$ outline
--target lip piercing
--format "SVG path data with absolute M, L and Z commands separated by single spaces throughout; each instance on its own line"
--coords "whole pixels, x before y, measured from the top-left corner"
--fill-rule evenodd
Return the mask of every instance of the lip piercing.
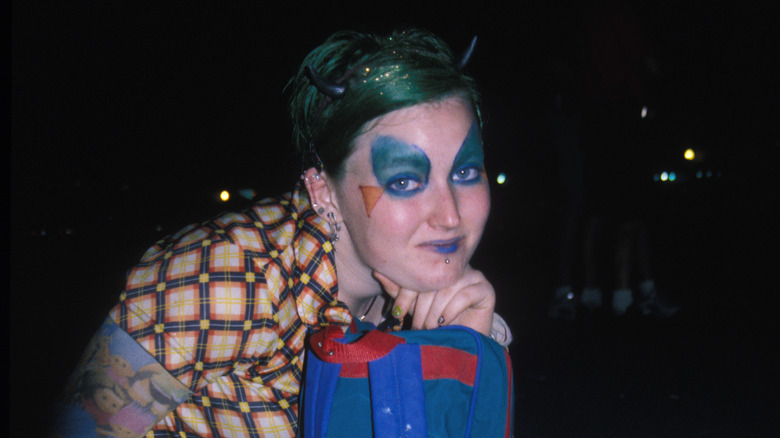
M 445 260 L 445 264 L 450 264 L 450 261 L 447 257 Z

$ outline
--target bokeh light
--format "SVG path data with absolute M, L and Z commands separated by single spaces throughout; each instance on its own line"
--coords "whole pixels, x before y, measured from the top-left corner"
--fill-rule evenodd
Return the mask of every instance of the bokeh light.
M 255 190 L 251 188 L 247 188 L 239 190 L 239 195 L 245 198 L 250 200 L 254 198 L 257 194 Z

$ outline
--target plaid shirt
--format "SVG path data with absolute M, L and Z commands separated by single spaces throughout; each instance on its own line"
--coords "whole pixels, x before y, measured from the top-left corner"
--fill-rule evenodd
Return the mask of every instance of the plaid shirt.
M 109 316 L 125 331 L 160 362 L 169 372 L 192 391 L 193 395 L 157 424 L 147 436 L 208 437 L 294 437 L 298 429 L 298 397 L 303 365 L 304 340 L 308 330 L 329 324 L 348 325 L 352 319 L 345 305 L 337 300 L 337 284 L 332 245 L 324 229 L 325 222 L 314 213 L 300 187 L 277 199 L 264 199 L 241 214 L 230 213 L 213 220 L 190 226 L 156 244 L 145 253 L 140 263 L 129 272 L 126 289 Z

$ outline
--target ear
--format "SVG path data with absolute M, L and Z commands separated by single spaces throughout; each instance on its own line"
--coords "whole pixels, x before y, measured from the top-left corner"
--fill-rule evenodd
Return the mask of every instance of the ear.
M 338 222 L 340 219 L 340 213 L 331 179 L 324 171 L 320 172 L 316 168 L 312 167 L 304 171 L 303 178 L 304 184 L 307 190 L 312 206 L 316 213 L 324 219 L 328 220 L 327 216 L 329 212 L 333 212 Z

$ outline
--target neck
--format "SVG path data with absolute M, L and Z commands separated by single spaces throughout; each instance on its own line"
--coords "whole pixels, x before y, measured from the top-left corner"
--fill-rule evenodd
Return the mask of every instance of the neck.
M 382 289 L 377 280 L 373 278 L 371 268 L 361 262 L 349 237 L 346 227 L 342 227 L 339 240 L 336 244 L 335 261 L 339 290 L 338 299 L 346 304 L 353 316 L 357 318 L 364 315 L 374 297 L 382 295 Z M 377 307 L 381 309 L 380 299 L 372 306 L 370 314 L 374 314 Z

